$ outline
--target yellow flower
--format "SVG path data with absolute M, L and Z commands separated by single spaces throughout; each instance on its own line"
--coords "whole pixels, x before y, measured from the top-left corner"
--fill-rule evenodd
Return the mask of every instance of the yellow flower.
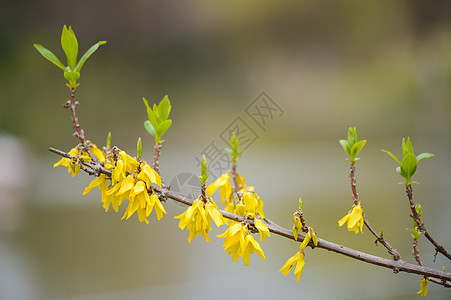
M 245 188 L 246 186 L 245 181 L 245 177 L 242 175 L 237 173 L 236 176 L 238 187 L 240 189 Z
M 166 212 L 162 204 L 157 195 L 153 193 L 149 196 L 148 190 L 144 181 L 138 179 L 135 184 L 133 179 L 127 180 L 134 177 L 130 174 L 123 182 L 120 189 L 116 194 L 116 196 L 127 195 L 126 197 L 129 201 L 129 204 L 122 218 L 129 219 L 136 211 L 140 222 L 144 221 L 148 224 L 147 218 L 151 213 L 154 207 L 157 215 L 157 219 L 160 220 Z
M 161 187 L 161 178 L 159 174 L 154 170 L 150 167 L 150 165 L 145 162 L 142 164 L 140 173 L 138 175 L 138 179 L 139 179 L 143 180 L 146 184 L 149 189 L 150 187 L 150 183 L 153 183 Z
M 309 227 L 308 228 L 308 232 L 307 232 L 305 237 L 302 243 L 301 242 L 300 250 L 302 250 L 307 247 L 307 246 L 311 239 L 316 247 L 318 243 L 317 240 L 317 236 L 315 232 L 314 233 L 313 228 Z
M 206 188 L 206 192 L 210 197 L 219 187 L 220 189 L 220 193 L 223 205 L 226 206 L 230 201 L 232 194 L 231 180 L 229 172 L 227 172 L 223 174 L 210 185 Z
M 294 272 L 294 273 L 297 277 L 297 282 L 299 282 L 302 272 L 302 270 L 305 264 L 303 250 L 300 250 L 293 256 L 289 258 L 285 264 L 278 272 L 282 272 L 284 276 L 287 276 L 288 274 L 294 266 L 296 263 L 297 265 Z
M 344 217 L 338 221 L 339 226 L 341 227 L 345 223 L 347 222 L 347 227 L 348 231 L 353 231 L 357 234 L 359 231 L 359 227 L 362 234 L 363 232 L 363 226 L 364 222 L 363 215 L 363 211 L 361 207 L 360 202 L 358 205 L 354 206 L 350 212 Z
M 264 242 L 265 242 L 266 238 L 266 236 L 270 237 L 270 233 L 268 227 L 259 219 L 255 219 L 254 222 L 255 227 L 258 229 L 260 236 L 260 240 Z
M 211 219 L 215 222 L 216 226 L 218 227 L 226 223 L 222 215 L 218 210 L 216 204 L 209 198 L 204 208 L 204 202 L 198 197 L 189 208 L 183 213 L 175 217 L 176 219 L 180 219 L 179 228 L 183 230 L 187 227 L 190 232 L 190 234 L 188 238 L 188 242 L 191 242 L 193 238 L 197 237 L 199 235 L 203 235 L 207 242 L 210 241 L 208 233 L 211 229 Z
M 232 254 L 232 260 L 237 261 L 239 257 L 242 257 L 245 266 L 249 265 L 250 261 L 250 256 L 254 251 L 264 260 L 266 259 L 264 255 L 263 251 L 257 241 L 249 233 L 247 225 L 242 223 L 235 223 L 228 228 L 223 234 L 216 236 L 221 238 L 225 238 L 223 247 L 225 251 L 228 251 L 226 256 Z
M 93 155 L 94 154 L 96 156 L 100 163 L 105 161 L 105 157 L 103 152 L 94 144 L 90 144 L 90 149 Z
M 76 176 L 78 174 L 81 167 L 81 161 L 91 162 L 91 158 L 88 153 L 84 151 L 80 151 L 80 145 L 78 145 L 72 149 L 67 153 L 75 158 L 71 158 L 73 159 L 63 157 L 57 162 L 52 166 L 55 167 L 62 165 L 68 168 L 68 173 L 72 172 L 72 176 Z
M 428 279 L 424 278 L 421 281 L 421 286 L 420 291 L 417 292 L 418 295 L 419 293 L 421 297 L 423 297 L 427 295 L 428 287 Z

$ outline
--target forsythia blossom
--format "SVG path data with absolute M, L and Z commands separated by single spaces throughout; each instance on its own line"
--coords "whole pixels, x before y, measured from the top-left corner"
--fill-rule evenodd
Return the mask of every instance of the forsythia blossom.
M 211 229 L 211 220 L 213 220 L 217 227 L 226 224 L 226 223 L 222 215 L 218 210 L 216 205 L 212 199 L 208 197 L 205 205 L 199 196 L 193 203 L 185 212 L 180 215 L 175 217 L 176 219 L 180 219 L 179 228 L 183 230 L 187 227 L 190 232 L 188 239 L 188 243 L 189 242 L 193 241 L 191 240 L 199 235 L 203 235 L 207 242 L 211 242 L 210 241 L 208 233 Z
M 344 225 L 347 221 L 347 227 L 348 231 L 352 231 L 356 233 L 356 234 L 359 233 L 359 227 L 362 234 L 363 232 L 363 226 L 364 222 L 363 215 L 363 211 L 361 207 L 360 203 L 356 205 L 352 208 L 352 209 L 348 214 L 338 221 L 338 223 L 340 227 Z
M 294 273 L 297 277 L 297 282 L 299 282 L 302 272 L 302 270 L 305 264 L 304 258 L 304 254 L 303 250 L 299 250 L 295 255 L 289 258 L 285 264 L 278 272 L 282 272 L 284 276 L 287 276 L 288 274 L 294 266 L 297 263 Z
M 418 295 L 419 293 L 421 297 L 423 297 L 427 295 L 428 287 L 428 279 L 424 278 L 421 281 L 421 286 L 420 291 L 417 292 Z
M 119 151 L 115 158 L 112 156 L 105 158 L 100 150 L 96 147 L 95 149 L 91 148 L 92 152 L 107 169 L 111 170 L 111 178 L 107 178 L 105 174 L 102 174 L 91 182 L 89 186 L 84 191 L 83 195 L 89 193 L 94 187 L 98 187 L 101 193 L 102 201 L 104 209 L 108 212 L 110 204 L 116 212 L 125 199 L 128 199 L 129 203 L 123 216 L 122 219 L 128 219 L 136 212 L 140 221 L 150 223 L 147 219 L 155 207 L 157 218 L 159 221 L 166 212 L 160 200 L 151 188 L 151 183 L 155 184 L 161 187 L 161 178 L 159 174 L 151 168 L 149 164 L 142 160 L 138 161 L 130 156 L 124 151 Z
M 88 152 L 82 149 L 81 145 L 77 145 L 77 146 L 71 149 L 68 154 L 74 157 L 72 159 L 64 157 L 54 164 L 54 168 L 61 165 L 68 168 L 68 173 L 72 172 L 72 176 L 76 176 L 79 172 L 82 162 L 91 162 L 92 160 Z M 103 161 L 104 159 L 103 153 L 93 144 L 91 144 L 90 149 L 95 156 L 96 156 L 99 161 Z
M 249 265 L 250 261 L 250 256 L 254 251 L 264 260 L 266 259 L 262 249 L 259 244 L 249 232 L 248 228 L 248 224 L 240 223 L 236 223 L 230 226 L 223 234 L 216 236 L 221 238 L 225 238 L 224 244 L 223 246 L 225 251 L 228 251 L 227 256 L 232 254 L 232 260 L 236 262 L 238 259 L 238 257 L 242 257 L 245 266 Z

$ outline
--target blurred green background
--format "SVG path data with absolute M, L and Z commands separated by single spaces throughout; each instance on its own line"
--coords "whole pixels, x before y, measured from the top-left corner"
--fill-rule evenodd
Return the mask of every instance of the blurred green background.
M 221 240 L 213 238 L 210 244 L 199 238 L 188 244 L 186 231 L 180 231 L 174 218 L 186 208 L 169 201 L 165 204 L 168 214 L 158 223 L 152 215 L 148 226 L 134 218 L 121 222 L 122 213 L 104 213 L 97 190 L 84 197 L 82 191 L 92 178 L 83 174 L 72 179 L 63 168 L 51 168 L 59 158 L 47 151 L 49 145 L 67 151 L 75 145 L 69 113 L 61 108 L 69 96 L 61 71 L 41 57 L 31 44 L 41 43 L 63 58 L 59 37 L 64 24 L 74 27 L 82 53 L 98 40 L 108 40 L 84 65 L 77 95 L 79 120 L 89 139 L 102 146 L 109 130 L 113 135 L 113 143 L 133 153 L 138 136 L 144 137 L 144 158 L 152 159 L 152 140 L 142 126 L 147 117 L 141 97 L 158 103 L 166 93 L 171 98 L 173 126 L 167 134 L 162 153 L 161 170 L 167 184 L 182 173 L 199 173 L 196 159 L 213 140 L 220 149 L 226 146 L 219 136 L 239 116 L 259 136 L 240 159 L 238 169 L 262 196 L 268 217 L 288 228 L 299 197 L 303 197 L 305 217 L 320 237 L 373 254 L 389 257 L 381 246 L 374 247 L 374 238 L 364 229 L 364 235 L 355 235 L 336 225 L 352 206 L 348 177 L 348 163 L 338 141 L 346 136 L 348 126 L 357 126 L 359 138 L 368 140 L 357 166 L 358 189 L 368 220 L 412 263 L 408 205 L 394 162 L 380 148 L 399 154 L 402 137 L 412 137 L 416 153 L 433 152 L 437 157 L 422 161 L 414 178 L 422 184 L 414 186 L 414 199 L 423 206 L 426 228 L 450 250 L 450 206 L 449 195 L 451 158 L 451 1 L 425 1 L 172 1 L 26 1 L 4 1 L 0 10 L 0 293 L 0 299 L 252 299 L 287 298 L 336 299 L 412 299 L 420 287 L 420 277 L 367 265 L 320 249 L 306 250 L 306 266 L 299 284 L 291 272 L 286 278 L 278 270 L 299 246 L 275 235 L 261 245 L 268 259 L 264 262 L 254 254 L 249 267 L 231 261 L 223 252 Z M 264 91 L 284 112 L 269 120 L 264 130 L 253 123 L 244 110 Z M 433 263 L 433 249 L 424 239 L 419 241 L 424 265 L 451 270 L 451 264 L 439 255 Z M 451 291 L 429 284 L 430 299 L 449 299 Z M 211 238 L 225 229 L 214 229 Z

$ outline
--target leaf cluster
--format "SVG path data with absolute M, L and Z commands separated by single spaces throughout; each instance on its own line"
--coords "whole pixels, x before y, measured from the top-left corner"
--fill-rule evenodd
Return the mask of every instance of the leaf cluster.
M 412 238 L 416 241 L 420 238 L 421 234 L 421 232 L 419 228 L 419 226 L 415 220 L 416 219 L 412 219 L 413 225 L 413 229 L 405 229 L 411 233 Z M 422 221 L 422 212 L 423 214 L 422 208 L 420 204 L 416 204 L 415 207 L 415 209 L 418 214 L 420 221 L 421 223 Z
M 240 155 L 244 152 L 243 151 L 239 151 L 239 141 L 237 135 L 234 133 L 233 133 L 230 140 L 230 147 L 232 147 L 225 150 L 228 152 L 232 159 L 232 162 L 236 162 L 237 159 L 239 155 Z
M 417 168 L 417 165 L 420 160 L 424 158 L 429 158 L 434 156 L 434 154 L 428 153 L 422 153 L 415 157 L 412 144 L 409 137 L 407 137 L 407 141 L 404 137 L 402 143 L 402 159 L 398 159 L 394 154 L 386 150 L 381 150 L 391 156 L 394 160 L 400 164 L 396 169 L 399 175 L 400 175 L 406 179 L 406 186 L 410 186 L 412 182 L 411 179 L 415 173 Z
M 349 156 L 349 160 L 351 164 L 355 164 L 355 161 L 359 159 L 355 157 L 362 149 L 366 143 L 366 140 L 357 141 L 357 134 L 355 126 L 354 128 L 350 127 L 348 130 L 348 135 L 347 140 L 343 139 L 339 141 L 341 145 L 345 151 Z
M 198 176 L 202 185 L 206 185 L 208 177 L 211 175 L 209 174 L 207 174 L 207 161 L 205 155 L 203 155 L 201 161 L 201 176 Z
M 171 109 L 171 105 L 167 94 L 161 101 L 158 106 L 154 104 L 152 109 L 149 105 L 148 101 L 143 97 L 143 101 L 147 109 L 148 118 L 150 118 L 144 122 L 144 126 L 148 133 L 154 137 L 155 137 L 155 143 L 158 144 L 164 141 L 161 139 L 165 132 L 169 129 L 172 124 L 172 120 L 168 119 Z
M 61 45 L 64 52 L 66 56 L 67 62 L 67 66 L 64 66 L 54 53 L 49 50 L 43 46 L 39 44 L 34 44 L 34 47 L 39 51 L 42 56 L 51 62 L 64 71 L 64 76 L 66 80 L 68 80 L 70 88 L 75 88 L 78 86 L 77 81 L 80 77 L 80 72 L 82 67 L 88 58 L 102 45 L 106 43 L 106 41 L 100 41 L 89 48 L 81 58 L 82 59 L 78 60 L 78 42 L 74 32 L 70 26 L 67 28 L 65 24 L 62 31 L 61 40 Z

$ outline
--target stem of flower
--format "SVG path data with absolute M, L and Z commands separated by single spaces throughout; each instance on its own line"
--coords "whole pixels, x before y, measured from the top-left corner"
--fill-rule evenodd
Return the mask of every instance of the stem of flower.
M 158 143 L 154 145 L 155 153 L 154 158 L 153 169 L 159 174 L 160 174 L 159 169 L 159 162 L 160 152 L 162 147 L 161 143 Z
M 380 243 L 388 250 L 388 252 L 392 257 L 395 261 L 401 259 L 399 252 L 395 249 L 383 238 L 376 231 L 371 225 L 367 219 L 365 214 L 363 211 L 362 215 L 364 222 L 365 225 L 368 229 L 376 238 L 376 245 L 378 241 Z M 350 177 L 352 193 L 352 197 L 355 205 L 358 205 L 360 202 L 356 187 L 355 168 L 355 164 L 351 164 L 349 177 Z
M 413 190 L 411 185 L 406 185 L 406 193 L 408 197 L 411 211 L 412 212 L 411 216 L 413 219 L 417 224 L 419 229 L 424 235 L 434 246 L 436 250 L 436 252 L 435 257 L 438 252 L 442 253 L 445 257 L 446 257 L 451 260 L 451 254 L 448 253 L 443 246 L 439 245 L 430 235 L 427 231 L 418 213 L 415 208 L 415 205 L 413 201 Z

